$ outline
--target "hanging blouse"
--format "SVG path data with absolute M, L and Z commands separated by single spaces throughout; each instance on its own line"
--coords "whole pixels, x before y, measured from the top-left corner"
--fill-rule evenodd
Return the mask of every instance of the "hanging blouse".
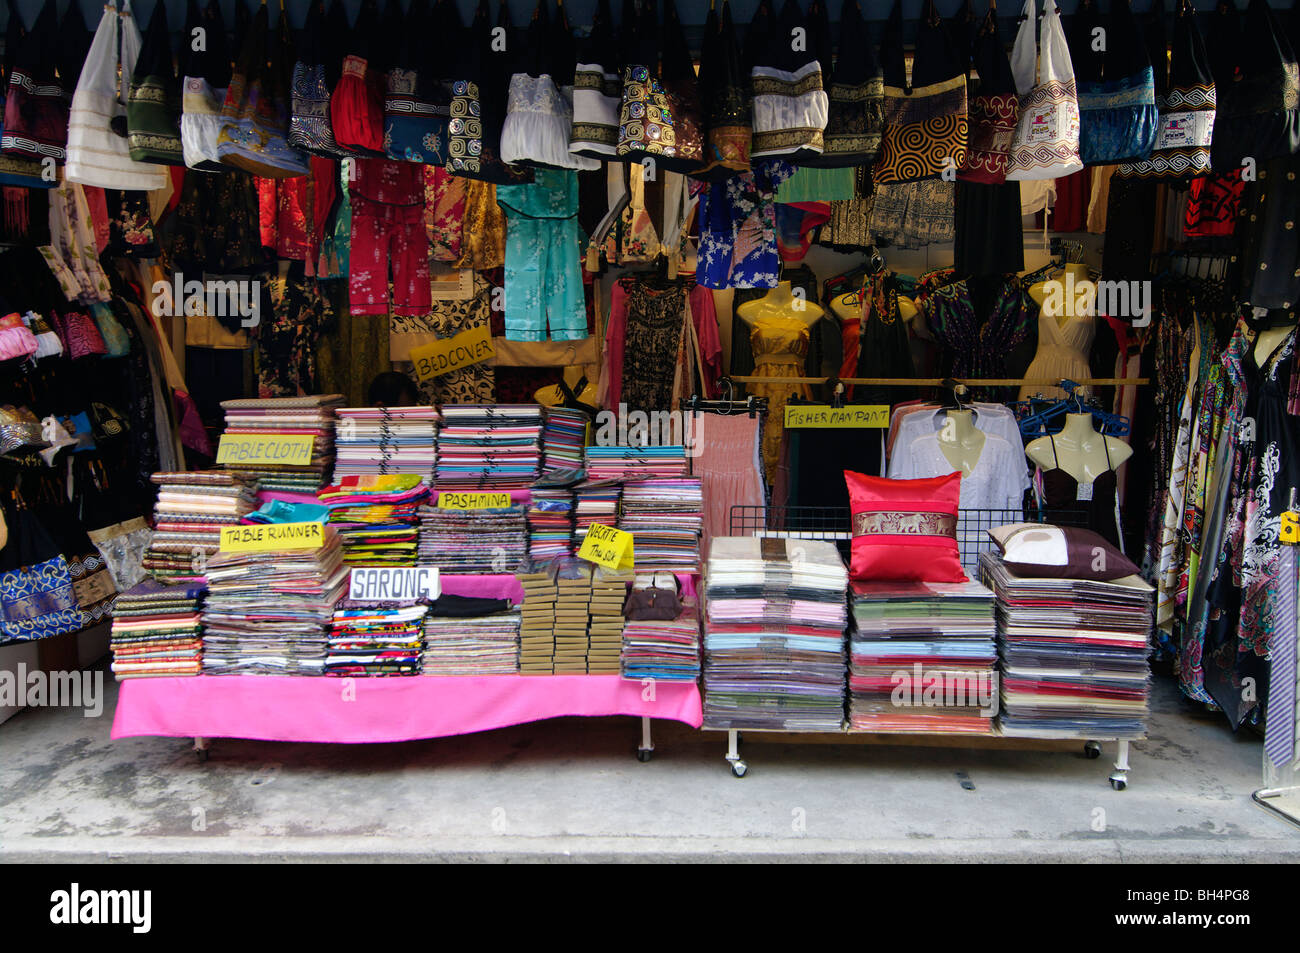
M 715 289 L 738 288 L 774 288 L 778 282 L 780 268 L 776 236 L 775 195 L 779 185 L 793 174 L 795 167 L 783 161 L 772 160 L 755 164 L 753 171 L 740 174 L 710 185 L 702 194 L 700 206 L 700 240 L 697 263 L 697 280 L 702 286 Z
M 884 130 L 880 155 L 872 171 L 877 183 L 900 183 L 940 177 L 946 169 L 956 170 L 964 164 L 967 148 L 968 117 L 965 58 L 952 49 L 950 36 L 941 23 L 932 0 L 926 0 L 918 30 L 910 85 L 907 80 L 902 42 L 901 0 L 896 0 L 887 23 L 881 50 L 884 56 Z
M 793 50 L 793 31 L 806 29 L 796 0 L 786 0 L 773 29 L 764 36 L 766 49 L 755 61 L 750 71 L 753 117 L 752 158 L 785 158 L 796 162 L 819 155 L 824 151 L 824 133 L 829 117 L 829 100 L 824 90 L 824 79 L 821 65 L 809 50 Z M 757 13 L 752 28 L 761 29 Z
M 1209 69 L 1207 55 L 1194 12 L 1184 6 L 1175 19 L 1173 44 L 1170 53 L 1170 87 L 1157 97 L 1159 112 L 1159 127 L 1152 155 L 1148 160 L 1120 165 L 1118 174 L 1128 177 L 1149 178 L 1199 176 L 1209 173 L 1211 164 L 1210 150 L 1215 122 L 1216 87 Z

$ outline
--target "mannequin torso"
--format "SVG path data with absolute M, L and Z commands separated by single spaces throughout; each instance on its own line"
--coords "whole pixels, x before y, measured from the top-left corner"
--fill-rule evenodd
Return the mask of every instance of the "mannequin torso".
M 741 304 L 736 310 L 737 314 L 750 325 L 766 319 L 790 319 L 802 322 L 810 327 L 823 317 L 825 313 L 824 309 L 814 302 L 795 295 L 790 281 L 782 281 L 764 297 Z
M 1278 326 L 1268 328 L 1258 332 L 1253 352 L 1254 364 L 1260 368 L 1265 367 L 1269 360 L 1288 335 L 1294 326 L 1294 322 L 1288 321 Z
M 1115 470 L 1131 456 L 1134 450 L 1119 438 L 1100 435 L 1094 428 L 1091 414 L 1083 413 L 1067 414 L 1065 425 L 1061 432 L 1051 437 L 1040 437 L 1030 442 L 1025 449 L 1029 459 L 1044 470 L 1061 469 L 1080 484 L 1091 484 L 1102 474 Z
M 1061 327 L 1075 317 L 1091 317 L 1095 316 L 1096 284 L 1091 280 L 1087 264 L 1067 263 L 1059 273 L 1044 281 L 1031 286 L 1028 292 L 1031 298 L 1055 318 Z
M 978 464 L 987 439 L 985 434 L 975 427 L 973 410 L 948 410 L 943 425 L 937 433 L 940 448 L 944 456 L 954 469 L 961 472 L 963 478 L 969 477 Z

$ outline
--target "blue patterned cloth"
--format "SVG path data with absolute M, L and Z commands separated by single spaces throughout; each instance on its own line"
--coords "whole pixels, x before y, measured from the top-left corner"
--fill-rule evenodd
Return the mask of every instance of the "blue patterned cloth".
M 795 166 L 782 160 L 755 162 L 752 171 L 740 173 L 721 182 L 711 183 L 701 196 L 700 239 L 697 268 L 697 283 L 712 289 L 743 288 L 772 288 L 778 284 L 780 266 L 777 242 L 775 203 L 777 188 L 794 174 Z
M 1100 82 L 1078 82 L 1077 88 L 1080 117 L 1080 155 L 1085 165 L 1108 164 L 1149 158 L 1155 144 L 1159 126 L 1159 117 L 1155 103 L 1154 74 L 1151 67 L 1146 67 L 1142 72 L 1116 81 Z
M 43 562 L 0 573 L 0 635 L 5 639 L 28 641 L 75 631 L 82 627 L 82 614 L 74 594 L 68 564 L 61 554 Z

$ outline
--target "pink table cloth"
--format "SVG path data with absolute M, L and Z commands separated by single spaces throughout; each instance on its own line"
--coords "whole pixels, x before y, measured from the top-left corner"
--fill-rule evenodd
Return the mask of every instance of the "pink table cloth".
M 702 724 L 701 699 L 697 683 L 628 681 L 616 675 L 441 677 L 429 676 L 354 678 L 231 675 L 127 679 L 121 683 L 111 736 L 115 739 L 138 736 L 217 737 L 294 742 L 360 743 L 393 742 L 466 734 L 556 717 L 629 715 L 675 720 L 697 728 Z

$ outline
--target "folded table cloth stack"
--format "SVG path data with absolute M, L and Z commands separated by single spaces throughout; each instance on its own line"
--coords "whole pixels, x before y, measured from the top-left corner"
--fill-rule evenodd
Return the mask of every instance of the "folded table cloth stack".
M 584 464 L 584 451 L 590 417 L 586 411 L 570 408 L 554 407 L 545 409 L 545 421 L 542 434 L 543 471 L 580 470 Z
M 622 493 L 622 483 L 612 480 L 586 481 L 575 487 L 574 531 L 573 552 L 578 552 L 585 540 L 589 527 L 594 523 L 616 527 L 618 522 L 619 506 Z
M 371 605 L 344 599 L 337 604 L 330 627 L 324 674 L 331 676 L 359 676 L 418 675 L 423 648 L 422 622 L 428 609 L 424 603 Z
M 996 633 L 993 592 L 979 583 L 868 582 L 853 581 L 851 597 L 854 623 L 850 644 L 850 728 L 876 732 L 991 734 L 998 704 Z
M 706 569 L 706 622 L 704 652 L 704 726 L 710 728 L 765 728 L 798 731 L 835 731 L 843 725 L 846 675 L 845 643 L 848 573 L 834 543 L 816 540 L 739 537 L 714 537 Z
M 208 562 L 208 594 L 202 614 L 204 648 L 203 674 L 258 674 L 323 675 L 335 605 L 346 593 L 349 571 L 343 562 L 341 542 L 334 528 L 324 526 L 324 543 L 319 549 L 240 553 L 219 553 Z
M 435 407 L 380 407 L 376 408 L 339 408 L 336 413 L 334 480 L 339 481 L 348 476 L 390 474 L 416 474 L 431 486 L 436 476 L 436 446 L 440 414 Z
M 440 490 L 471 490 L 500 491 L 524 489 L 530 486 L 541 471 L 541 437 L 543 425 L 542 408 L 538 405 L 496 405 L 456 404 L 442 407 L 442 425 L 438 436 L 437 485 Z
M 110 644 L 113 655 L 111 669 L 118 679 L 142 677 L 198 675 L 202 667 L 202 648 L 200 614 L 205 588 L 202 584 L 164 585 L 152 579 L 146 579 L 117 597 L 110 634 Z
M 207 560 L 219 549 L 221 528 L 239 524 L 246 515 L 256 509 L 256 485 L 235 472 L 215 471 L 163 472 L 152 474 L 151 481 L 159 487 L 155 508 L 155 531 L 142 562 L 145 569 L 158 581 L 176 583 L 203 579 Z
M 429 488 L 417 474 L 345 476 L 337 484 L 322 488 L 317 494 L 319 501 L 330 508 L 328 523 L 337 531 L 342 542 L 344 562 L 351 566 L 381 567 L 386 566 L 410 567 L 416 564 L 420 533 L 420 507 L 429 497 Z
M 335 411 L 344 401 L 343 395 L 318 395 L 301 397 L 237 399 L 220 402 L 226 416 L 223 437 L 283 436 L 311 437 L 311 449 L 297 461 L 289 463 L 272 462 L 268 459 L 234 459 L 221 464 L 227 469 L 257 480 L 259 491 L 314 493 L 328 482 L 335 455 Z
M 684 477 L 688 471 L 685 445 L 669 446 L 587 446 L 585 453 L 588 478 L 594 481 L 610 479 L 630 480 L 657 477 Z

